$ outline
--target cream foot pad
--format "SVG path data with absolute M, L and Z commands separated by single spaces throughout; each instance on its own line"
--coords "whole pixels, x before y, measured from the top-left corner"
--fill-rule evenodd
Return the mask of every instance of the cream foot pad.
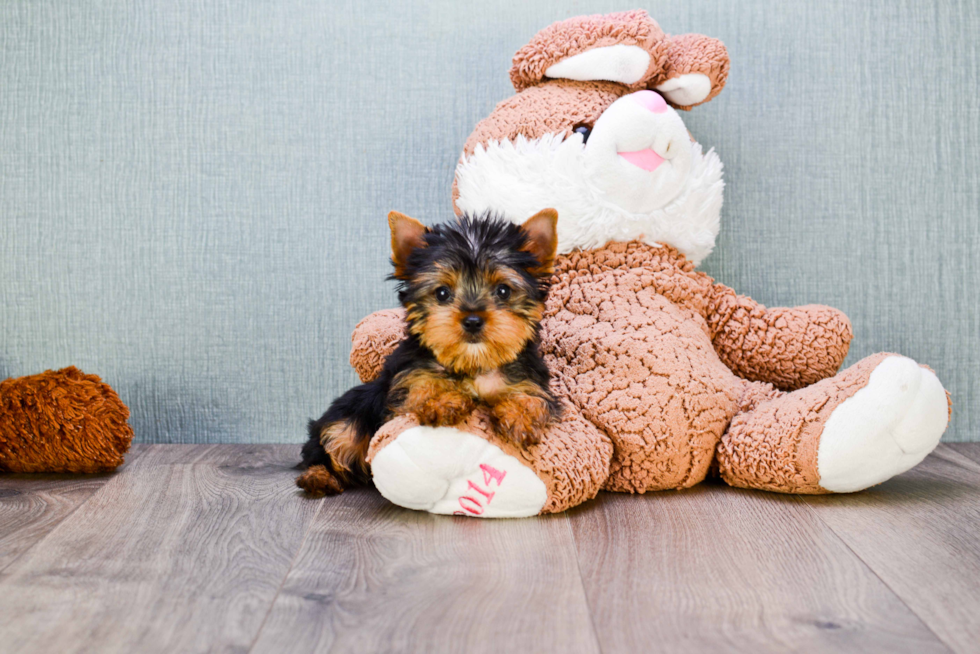
M 915 466 L 936 447 L 947 425 L 949 408 L 945 390 L 934 373 L 906 357 L 889 356 L 880 363 L 871 374 L 867 385 L 834 409 L 824 428 L 819 447 L 818 464 L 821 487 L 833 492 L 854 492 L 882 482 Z
M 488 518 L 526 517 L 539 514 L 547 499 L 547 490 L 544 483 L 529 467 L 482 438 L 455 428 L 416 426 L 406 430 L 376 454 L 371 462 L 374 484 L 385 498 L 402 507 L 433 513 Z

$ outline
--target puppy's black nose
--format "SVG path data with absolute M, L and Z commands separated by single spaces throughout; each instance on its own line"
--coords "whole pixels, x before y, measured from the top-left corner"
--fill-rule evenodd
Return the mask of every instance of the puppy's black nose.
M 481 330 L 484 324 L 484 319 L 477 315 L 471 314 L 465 317 L 462 321 L 462 325 L 467 332 L 471 334 L 476 334 Z

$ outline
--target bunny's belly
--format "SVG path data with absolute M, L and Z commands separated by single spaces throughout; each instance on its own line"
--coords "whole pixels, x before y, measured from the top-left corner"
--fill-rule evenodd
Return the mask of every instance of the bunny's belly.
M 544 322 L 542 349 L 559 389 L 582 411 L 583 416 L 609 435 L 615 447 L 607 489 L 637 492 L 692 486 L 705 478 L 717 443 L 734 416 L 743 383 L 720 361 L 712 345 L 705 320 L 692 309 L 665 296 L 639 274 L 591 274 L 587 282 L 569 292 L 563 307 Z

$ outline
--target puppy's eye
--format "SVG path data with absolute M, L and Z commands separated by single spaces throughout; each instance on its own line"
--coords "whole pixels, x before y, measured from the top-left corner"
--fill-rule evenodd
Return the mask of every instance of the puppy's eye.
M 499 284 L 495 289 L 495 294 L 498 299 L 505 301 L 509 299 L 511 295 L 511 289 L 507 285 L 503 284 Z
M 435 291 L 435 296 L 438 302 L 445 303 L 451 300 L 452 296 L 452 292 L 448 287 L 444 286 L 439 286 Z

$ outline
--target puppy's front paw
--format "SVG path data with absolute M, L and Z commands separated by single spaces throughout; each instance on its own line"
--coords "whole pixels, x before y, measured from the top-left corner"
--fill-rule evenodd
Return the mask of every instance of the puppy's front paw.
M 547 426 L 550 416 L 547 401 L 541 398 L 525 394 L 512 394 L 494 405 L 492 412 L 495 428 L 498 434 L 524 448 L 539 443 L 543 432 Z
M 436 427 L 457 425 L 467 419 L 474 409 L 474 404 L 471 398 L 461 393 L 454 391 L 444 391 L 437 394 L 428 394 L 414 398 L 410 397 L 404 408 L 405 412 L 414 413 L 422 425 Z

